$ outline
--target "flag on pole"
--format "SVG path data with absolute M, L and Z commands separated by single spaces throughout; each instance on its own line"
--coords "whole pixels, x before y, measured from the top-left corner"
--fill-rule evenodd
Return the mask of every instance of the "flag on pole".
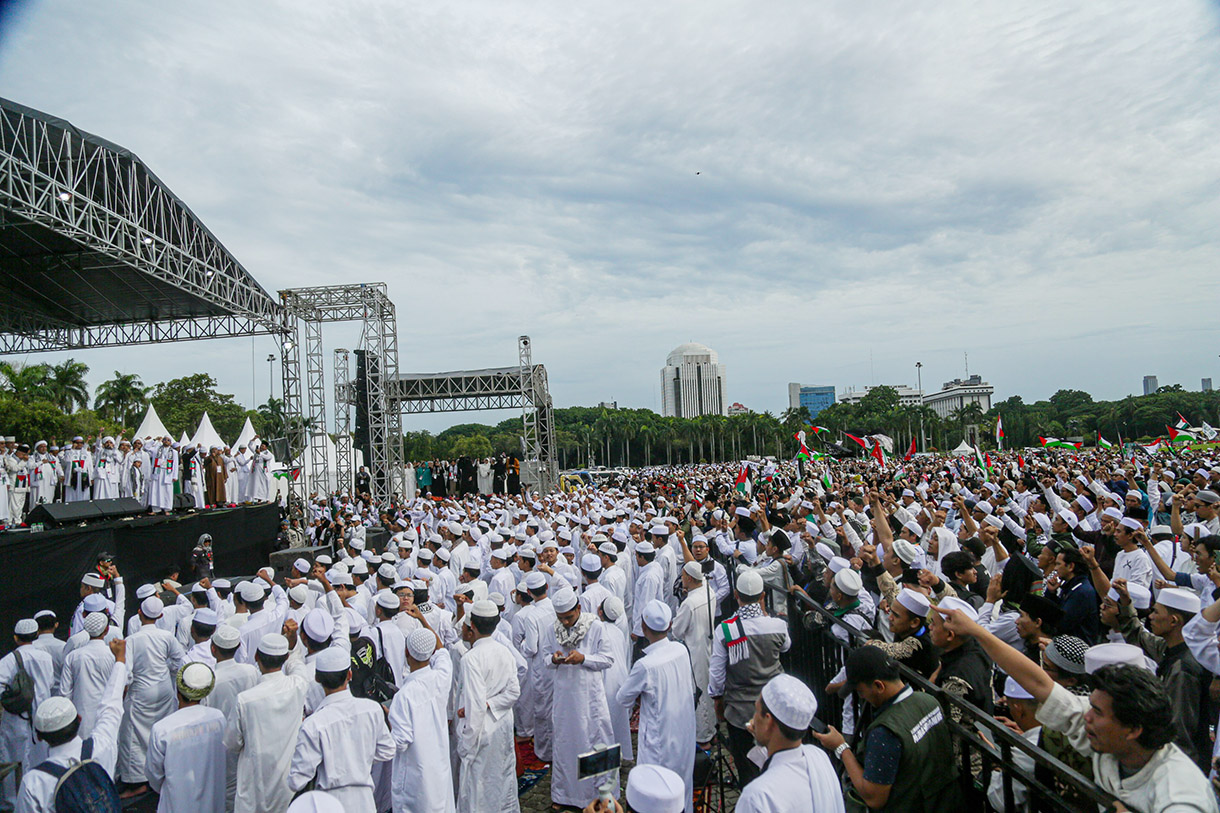
M 796 455 L 796 459 L 809 461 L 812 456 L 806 444 L 806 434 L 803 429 L 793 436 L 798 440 L 799 447 Z
M 1070 442 L 1052 437 L 1043 437 L 1039 436 L 1040 443 L 1043 448 L 1063 448 L 1077 450 L 1081 448 L 1082 444 L 1078 442 Z
M 1179 411 L 1178 416 L 1179 420 L 1174 426 L 1175 429 L 1185 429 L 1189 428 L 1189 424 Z
M 1002 416 L 997 416 L 995 431 L 995 438 L 997 445 L 997 447 L 1002 448 L 1002 442 L 1005 436 L 1002 425 Z
M 272 477 L 280 479 L 290 479 L 294 482 L 298 480 L 301 473 L 301 467 L 295 467 L 290 470 L 285 470 L 274 472 Z
M 815 425 L 811 425 L 811 431 L 816 435 L 820 435 L 821 433 L 829 431 L 826 427 Z
M 1018 464 L 1018 468 L 1022 470 L 1025 468 L 1025 463 L 1024 459 L 1022 455 L 1018 454 L 1017 457 Z
M 858 444 L 863 448 L 868 449 L 868 443 L 864 439 L 851 434 L 844 431 L 844 435 L 854 441 Z
M 1097 444 L 1099 448 L 1108 450 L 1113 448 L 1113 444 L 1104 439 L 1098 431 L 1097 436 Z
M 1141 448 L 1147 453 L 1151 455 L 1157 454 L 1161 448 L 1161 439 L 1157 439 L 1152 445 L 1142 445 Z
M 824 471 L 822 478 L 822 483 L 826 490 L 829 491 L 833 488 L 833 482 L 830 474 L 829 469 Z
M 989 464 L 985 459 L 983 454 L 977 445 L 975 445 L 974 450 L 975 462 L 979 469 L 985 471 L 989 471 Z
M 743 464 L 735 482 L 736 490 L 742 493 L 746 493 L 748 489 L 748 474 L 749 468 L 748 464 Z
M 1209 442 L 1215 439 L 1220 432 L 1219 432 L 1205 421 L 1204 420 L 1199 428 L 1199 434 L 1201 434 L 1204 440 L 1209 441 Z
M 1169 434 L 1171 444 L 1191 443 L 1196 440 L 1195 435 L 1191 432 L 1172 427 L 1167 427 Z
M 904 457 L 904 461 L 910 461 L 916 453 L 916 443 L 914 438 L 912 438 L 911 443 L 909 449 Z
M 879 440 L 875 440 L 873 449 L 871 455 L 883 466 L 887 465 L 889 461 Z

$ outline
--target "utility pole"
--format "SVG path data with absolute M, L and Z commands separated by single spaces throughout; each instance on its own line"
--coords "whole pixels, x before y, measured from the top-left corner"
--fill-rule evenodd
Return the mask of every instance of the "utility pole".
M 919 391 L 921 451 L 926 452 L 926 436 L 924 432 L 924 417 L 923 413 L 924 407 L 924 396 L 922 388 L 921 374 L 922 364 L 920 361 L 915 364 L 917 371 L 917 384 Z

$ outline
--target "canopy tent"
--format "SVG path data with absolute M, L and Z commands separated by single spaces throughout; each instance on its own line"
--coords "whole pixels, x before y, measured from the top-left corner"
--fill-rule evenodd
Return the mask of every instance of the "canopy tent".
M 138 438 L 142 440 L 146 438 L 162 438 L 170 434 L 159 417 L 151 401 L 142 422 L 133 437 Z
M 238 450 L 240 446 L 249 444 L 251 440 L 257 436 L 256 432 L 249 417 L 246 420 L 238 437 L 231 447 L 234 453 Z
M 959 445 L 952 450 L 951 454 L 956 455 L 973 455 L 975 450 L 973 446 L 969 444 L 963 439 Z
M 224 448 L 225 444 L 214 428 L 206 411 L 205 410 L 195 434 L 191 439 L 191 445 L 202 445 L 205 450 L 209 450 L 214 446 Z
M 187 446 L 191 444 L 190 439 L 184 431 L 179 441 L 180 446 Z

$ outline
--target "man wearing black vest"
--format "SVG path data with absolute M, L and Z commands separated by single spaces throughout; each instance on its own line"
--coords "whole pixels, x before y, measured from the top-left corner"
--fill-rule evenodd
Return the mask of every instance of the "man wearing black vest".
M 846 664 L 846 681 L 874 710 L 871 721 L 860 736 L 859 754 L 853 753 L 838 730 L 831 727 L 826 734 L 814 734 L 817 740 L 843 762 L 845 773 L 845 801 L 849 813 L 877 810 L 892 812 L 916 811 L 923 813 L 963 809 L 964 802 L 958 782 L 951 735 L 938 701 L 932 696 L 914 691 L 901 680 L 896 663 L 879 648 L 864 646 L 851 651 Z

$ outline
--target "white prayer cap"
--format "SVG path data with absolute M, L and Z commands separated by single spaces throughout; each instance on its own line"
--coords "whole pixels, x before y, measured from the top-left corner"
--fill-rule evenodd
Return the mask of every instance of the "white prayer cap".
M 547 586 L 547 580 L 545 575 L 537 571 L 532 571 L 525 577 L 524 581 L 527 588 L 532 591 L 538 590 Z
M 449 521 L 447 524 L 447 530 L 456 536 L 460 536 L 464 533 L 464 529 L 461 523 L 454 521 Z
M 1156 603 L 1161 604 L 1168 608 L 1182 612 L 1193 614 L 1199 613 L 1201 609 L 1201 600 L 1199 594 L 1193 591 L 1180 588 L 1166 588 L 1159 592 L 1156 599 Z
M 923 593 L 907 588 L 903 588 L 897 596 L 897 602 L 910 612 L 922 618 L 926 618 L 930 610 L 931 604 L 928 598 Z
M 1121 521 L 1123 518 L 1123 512 L 1112 506 L 1103 510 L 1103 516 L 1109 517 L 1116 521 Z
M 483 618 L 494 618 L 499 616 L 499 610 L 494 603 L 486 599 L 474 602 L 471 606 L 471 616 Z
M 1103 643 L 1091 647 L 1084 652 L 1086 674 L 1092 674 L 1103 666 L 1125 664 L 1148 669 L 1148 665 L 1145 659 L 1143 651 L 1138 647 L 1127 643 Z
M 428 661 L 435 651 L 436 637 L 433 632 L 421 627 L 412 631 L 407 639 L 407 652 L 416 661 Z
M 798 679 L 788 674 L 780 674 L 770 680 L 762 689 L 761 698 L 771 715 L 785 725 L 797 731 L 803 731 L 809 727 L 817 711 L 817 701 L 810 689 Z
M 1081 495 L 1076 498 L 1074 502 L 1082 508 L 1086 512 L 1090 512 L 1094 510 L 1094 503 L 1084 495 Z
M 348 631 L 349 637 L 358 633 L 367 626 L 367 622 L 361 612 L 351 607 L 345 607 L 344 611 L 348 621 Z
M 1150 589 L 1136 582 L 1128 582 L 1127 589 L 1133 607 L 1138 610 L 1145 610 L 1151 607 L 1152 601 L 1152 597 Z M 1106 596 L 1116 602 L 1120 602 L 1120 595 L 1116 589 L 1112 587 Z
M 1149 530 L 1149 536 L 1154 539 L 1161 538 L 1170 538 L 1173 536 L 1173 532 L 1170 526 L 1164 525 L 1152 525 Z
M 219 648 L 225 650 L 234 649 L 238 647 L 240 643 L 240 632 L 237 627 L 227 624 L 220 624 L 211 637 L 211 641 Z
M 1033 517 L 1044 535 L 1052 533 L 1051 520 L 1045 513 L 1035 513 Z
M 612 558 L 617 559 L 618 553 L 617 547 L 611 542 L 607 541 L 598 546 L 598 551 Z
M 178 672 L 176 678 L 176 687 L 183 696 L 196 701 L 201 700 L 209 694 L 214 686 L 215 680 L 214 672 L 207 664 L 200 662 L 192 662 L 184 665 Z
M 575 592 L 570 589 L 564 588 L 555 593 L 552 599 L 553 608 L 558 613 L 566 613 L 573 609 L 577 603 L 577 597 Z
M 418 551 L 417 556 L 418 561 L 429 563 L 433 560 L 433 553 L 429 549 L 423 548 Z
M 1063 509 L 1058 512 L 1059 518 L 1065 522 L 1070 528 L 1076 528 L 1078 524 L 1078 520 L 1074 513 L 1067 509 Z
M 1005 681 L 1003 693 L 1005 697 L 1011 699 L 1030 700 L 1034 700 L 1034 696 L 1018 683 L 1013 677 L 1009 676 Z
M 622 600 L 612 595 L 603 600 L 601 605 L 601 609 L 607 620 L 613 622 L 622 616 L 625 610 Z
M 990 515 L 994 509 L 990 502 L 984 501 L 979 501 L 974 505 L 975 510 L 978 510 L 987 515 Z
M 290 599 L 298 604 L 305 604 L 308 599 L 309 589 L 305 584 L 299 584 L 290 588 L 287 592 Z
M 353 550 L 363 551 L 366 546 L 364 540 L 358 537 L 354 537 L 347 543 Z
M 989 514 L 983 518 L 982 522 L 994 528 L 999 529 L 1004 527 L 1003 521 L 998 517 Z
M 302 557 L 295 559 L 292 566 L 299 572 L 306 573 L 310 571 L 311 567 L 308 561 Z
M 219 589 L 230 589 L 231 585 L 230 581 L 227 579 L 221 578 L 213 581 L 212 583 L 214 588 Z
M 257 648 L 259 653 L 269 656 L 280 656 L 287 655 L 289 651 L 289 643 L 286 637 L 279 633 L 272 632 L 266 634 L 261 638 Z
M 377 568 L 377 575 L 387 581 L 394 581 L 397 577 L 397 571 L 393 564 L 388 563 L 384 563 Z
M 18 620 L 14 627 L 14 634 L 20 636 L 36 635 L 38 631 L 38 624 L 32 617 Z
M 972 621 L 978 621 L 978 613 L 971 604 L 957 597 L 948 597 L 939 601 L 938 608 L 945 610 L 958 610 Z
M 140 611 L 146 618 L 153 619 L 160 618 L 164 610 L 164 604 L 157 596 L 151 596 L 148 598 L 144 599 L 140 606 Z
M 597 555 L 589 553 L 582 556 L 580 563 L 581 570 L 590 573 L 596 573 L 602 569 L 601 560 Z
M 917 549 L 913 544 L 901 539 L 893 540 L 893 549 L 897 558 L 907 565 L 911 565 L 915 560 L 917 553 Z
M 247 581 L 240 586 L 239 593 L 240 598 L 245 602 L 256 602 L 265 599 L 265 591 L 263 587 L 255 582 Z
M 828 561 L 834 558 L 836 555 L 830 546 L 823 542 L 817 542 L 814 547 L 816 552 L 824 559 Z
M 34 620 L 38 621 L 45 617 L 49 617 L 57 620 L 58 618 L 55 612 L 48 609 L 37 611 L 33 616 Z
M 141 601 L 156 594 L 157 590 L 155 585 L 150 583 L 141 585 L 136 589 L 136 596 L 137 600 Z
M 746 570 L 738 576 L 736 583 L 736 590 L 741 596 L 753 598 L 761 595 L 764 588 L 763 580 L 760 574 L 753 570 Z
M 672 619 L 672 611 L 664 602 L 655 599 L 648 602 L 644 609 L 642 617 L 644 626 L 655 632 L 662 632 L 669 629 Z
M 917 538 L 921 537 L 923 533 L 922 527 L 916 522 L 913 520 L 903 524 L 904 529 L 913 534 Z
M 629 807 L 638 813 L 680 813 L 684 810 L 686 794 L 684 780 L 672 770 L 658 765 L 648 764 L 638 764 L 629 772 L 625 794 Z
M 492 558 L 504 561 L 508 560 L 511 556 L 508 546 L 506 546 L 493 550 L 491 554 Z
M 332 795 L 324 791 L 315 790 L 303 794 L 295 798 L 287 809 L 287 813 L 344 813 L 343 805 Z
M 750 513 L 749 509 L 743 506 L 739 506 L 735 508 L 734 513 L 736 516 L 743 517 L 749 517 Z
M 205 607 L 195 611 L 192 616 L 192 622 L 207 626 L 215 626 L 219 623 L 219 619 L 215 611 L 209 608 Z
M 1200 490 L 1195 495 L 1195 499 L 1200 502 L 1210 505 L 1220 504 L 1220 495 L 1215 491 L 1209 489 L 1207 490 Z
M 861 576 L 854 570 L 849 567 L 839 570 L 834 576 L 834 584 L 842 593 L 848 596 L 858 596 L 863 586 Z
M 502 593 L 495 591 L 488 594 L 487 599 L 493 602 L 499 608 L 504 608 L 508 602 Z
M 517 555 L 523 558 L 533 560 L 537 558 L 536 552 L 530 547 L 522 546 L 517 551 Z
M 1122 519 L 1120 523 L 1123 526 L 1133 531 L 1142 530 L 1142 525 L 1139 521 L 1129 517 Z
M 348 651 L 337 646 L 331 646 L 317 654 L 314 661 L 315 673 L 334 673 L 347 671 L 351 666 L 351 659 Z
M 72 442 L 83 442 L 84 438 L 79 435 L 77 435 L 73 437 Z
M 702 582 L 704 578 L 701 562 L 691 560 L 683 566 L 683 572 L 692 579 L 697 582 Z
M 836 574 L 846 568 L 850 568 L 850 562 L 846 558 L 839 556 L 834 556 L 828 559 L 828 567 L 832 574 Z
M 34 719 L 34 729 L 41 734 L 56 732 L 72 724 L 77 718 L 78 712 L 71 700 L 66 697 L 55 696 L 45 699 L 38 705 Z
M 1209 532 L 1206 525 L 1197 522 L 1186 525 L 1183 530 L 1183 534 L 1189 537 L 1193 540 L 1197 540 L 1200 538 L 1209 534 Z
M 105 583 L 103 578 L 98 574 L 94 572 L 89 572 L 84 575 L 81 580 L 81 583 L 87 586 L 98 588 L 103 587 Z

